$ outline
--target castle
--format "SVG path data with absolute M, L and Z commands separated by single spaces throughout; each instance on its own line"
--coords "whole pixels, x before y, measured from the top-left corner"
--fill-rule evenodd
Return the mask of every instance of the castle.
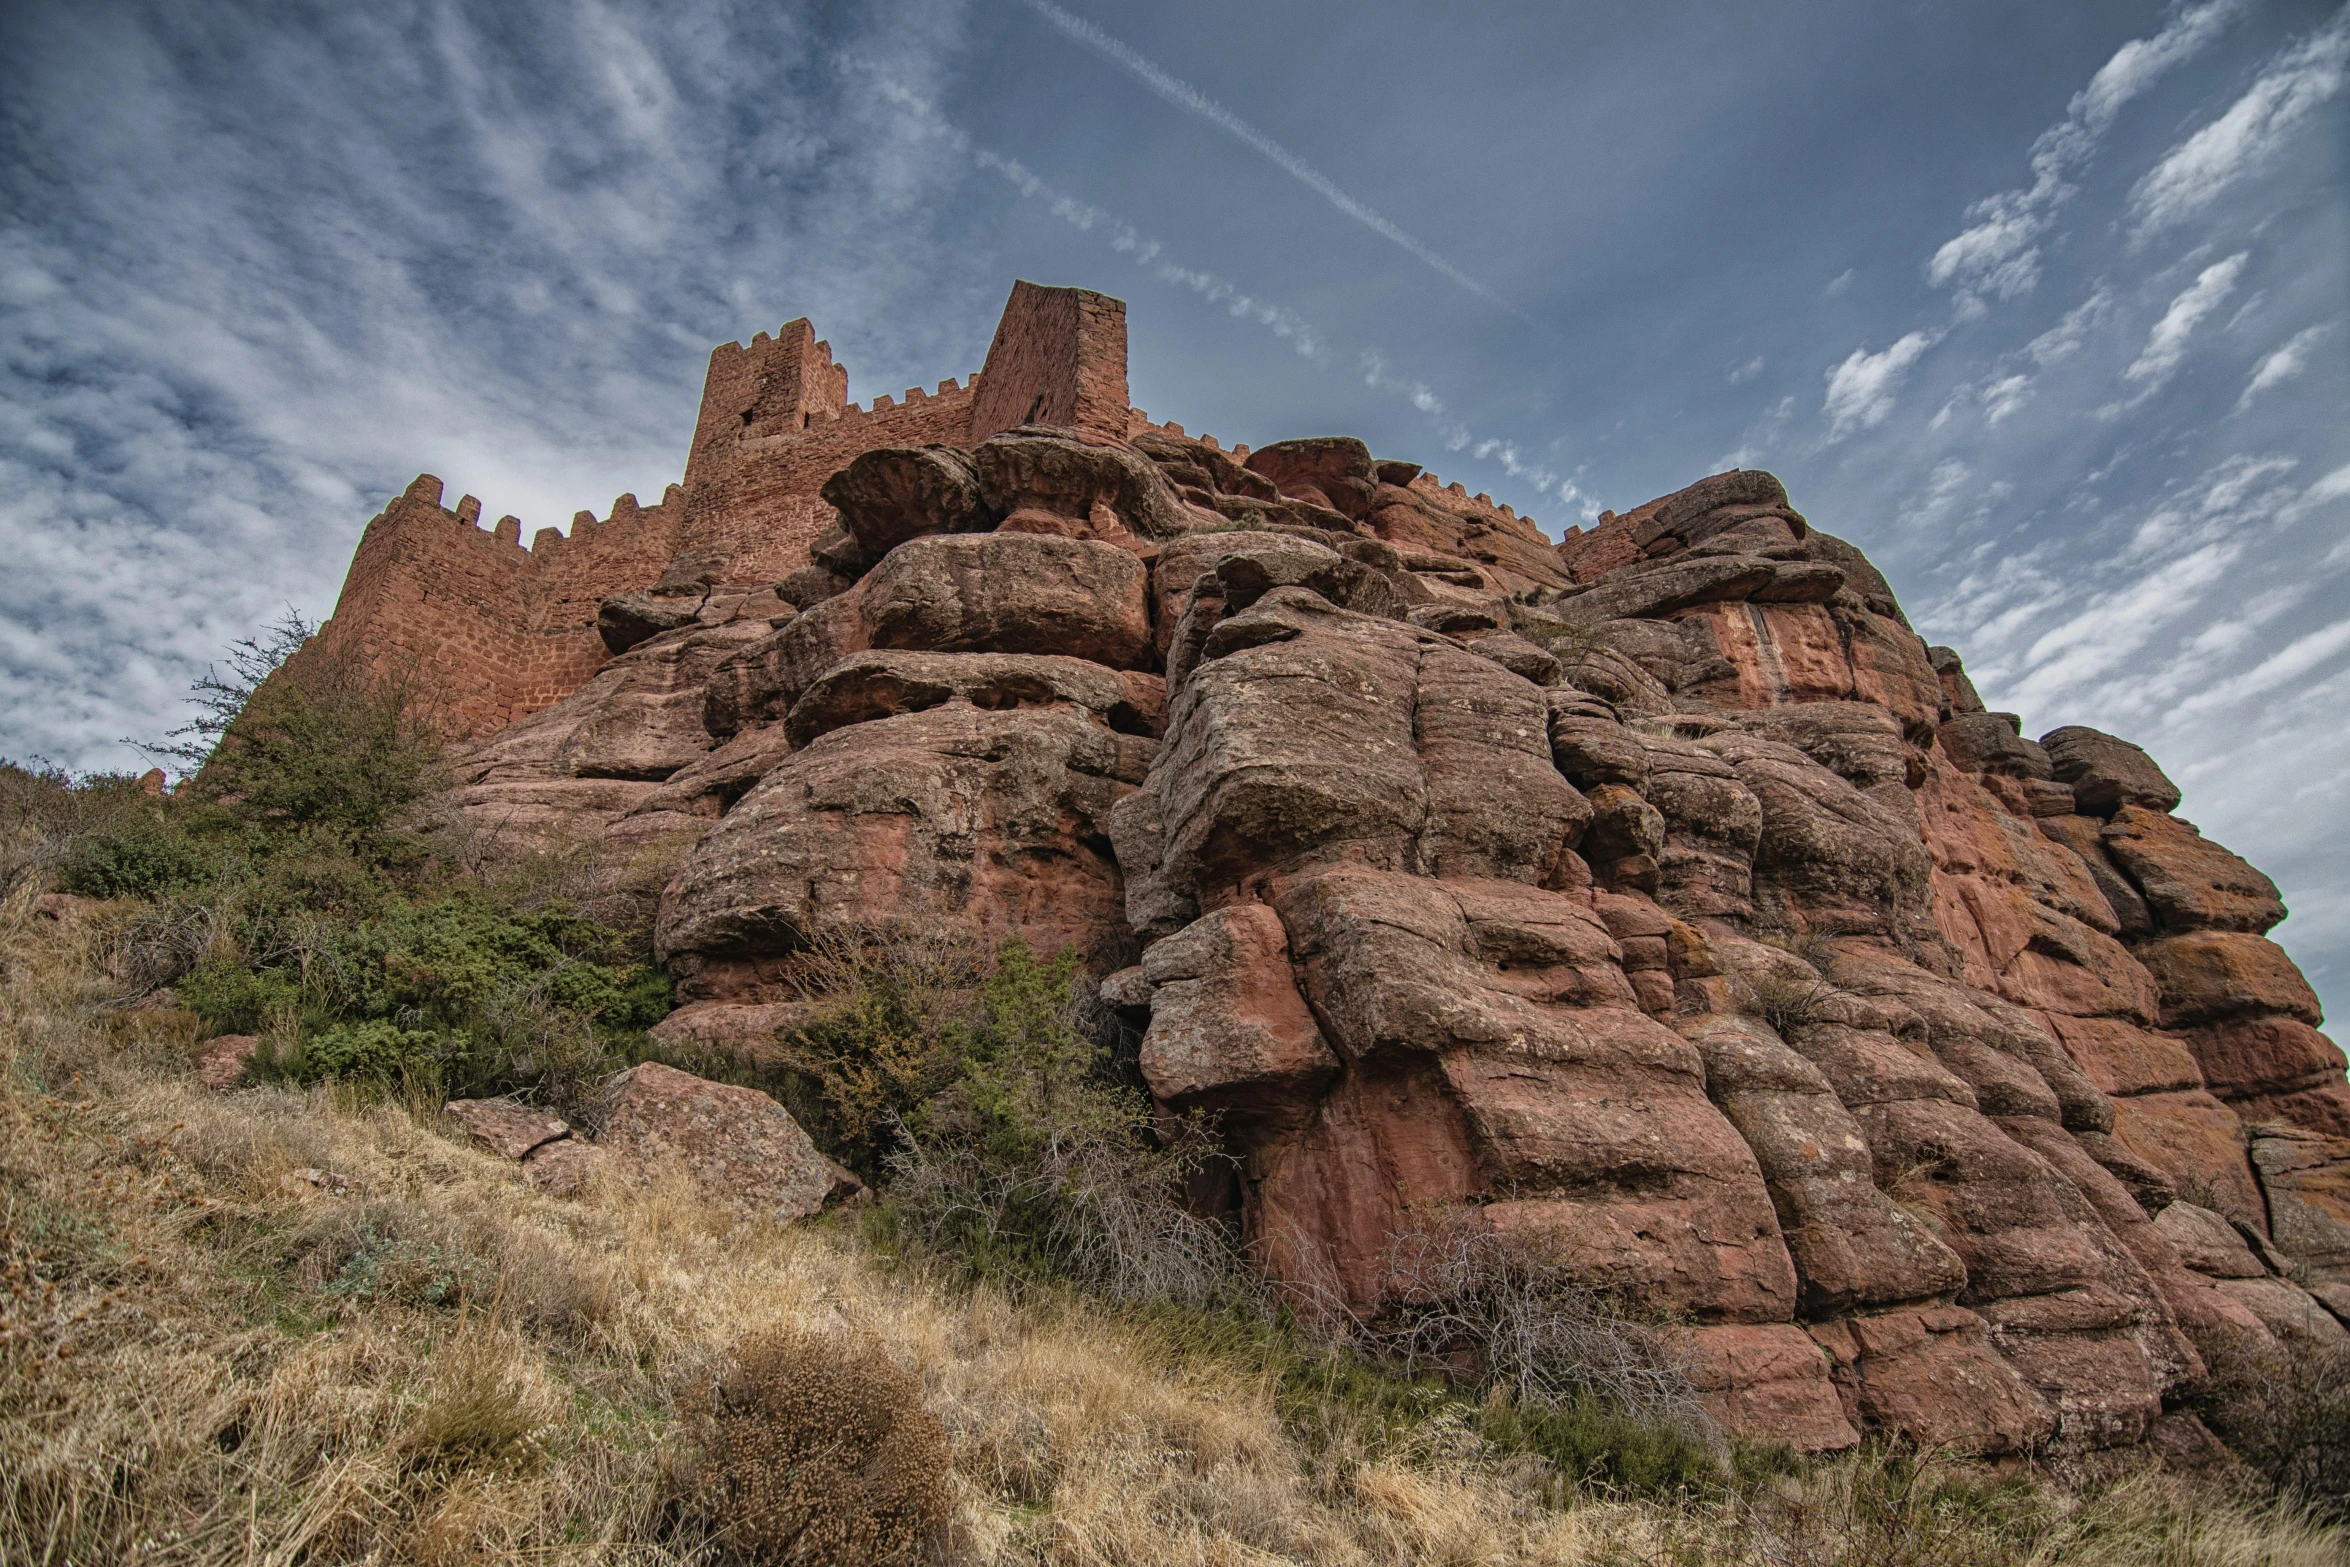
M 1018 284 L 978 376 L 860 409 L 808 322 L 716 350 L 681 485 L 533 540 L 423 477 L 369 526 L 323 644 L 414 670 L 452 737 L 450 810 L 495 844 L 588 843 L 652 868 L 656 946 L 683 1003 L 656 1035 L 757 1061 L 815 1003 L 795 989 L 793 954 L 812 940 L 942 928 L 1084 957 L 1092 1007 L 1140 1036 L 1138 1068 L 1162 1107 L 1216 1116 L 1232 1171 L 1197 1200 L 1228 1215 L 1303 1310 L 1374 1317 L 1395 1299 L 1391 1244 L 1433 1212 L 1464 1214 L 1680 1321 L 1697 1387 L 1724 1427 L 1818 1451 L 1883 1431 L 1985 1453 L 2207 1440 L 2175 1406 L 2209 1345 L 2350 1341 L 2350 1086 L 2311 989 L 2269 932 L 2286 912 L 2269 879 L 2174 815 L 2181 793 L 2137 746 L 2077 724 L 2031 739 L 1976 694 L 1955 650 L 1927 647 L 1861 550 L 1811 525 L 1772 474 L 1734 469 L 1550 541 L 1526 518 L 1341 436 L 1226 448 L 1129 407 L 1122 305 L 1097 293 Z
M 681 557 L 729 584 L 768 584 L 807 564 L 809 545 L 833 518 L 818 492 L 823 481 L 866 450 L 939 444 L 967 448 L 1023 423 L 1072 429 L 1085 439 L 1115 442 L 1161 426 L 1127 403 L 1125 304 L 1095 291 L 1015 284 L 980 372 L 860 406 L 847 400 L 847 374 L 805 317 L 713 350 L 683 477 L 650 507 L 623 493 L 602 519 L 580 510 L 568 533 L 540 526 L 525 548 L 520 518 L 505 516 L 483 529 L 480 500 L 468 494 L 447 508 L 440 479 L 422 474 L 367 525 L 320 645 L 419 673 L 451 736 L 484 736 L 570 695 L 611 655 L 594 630 L 600 604 L 624 592 L 651 586 Z M 1459 511 L 1541 543 L 1540 530 L 1482 494 L 1470 497 L 1455 483 L 1447 498 Z M 1422 489 L 1445 488 L 1424 475 Z

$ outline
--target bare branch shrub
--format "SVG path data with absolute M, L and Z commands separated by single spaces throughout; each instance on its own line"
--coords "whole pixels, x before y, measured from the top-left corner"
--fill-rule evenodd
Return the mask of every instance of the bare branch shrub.
M 1590 1286 L 1569 1257 L 1529 1238 L 1499 1233 L 1470 1213 L 1438 1210 L 1392 1239 L 1385 1258 L 1390 1309 L 1365 1332 L 1369 1343 L 1408 1370 L 1440 1372 L 1530 1409 L 1558 1409 L 1596 1402 L 1638 1421 L 1702 1432 L 1708 1424 L 1665 1330 L 1629 1314 L 1615 1298 Z
M 2198 1339 L 2208 1375 L 2192 1394 L 2191 1404 L 2234 1453 L 2283 1492 L 2329 1523 L 2350 1522 L 2350 1349 L 2288 1340 L 2274 1348 L 2254 1348 L 2234 1339 L 2213 1335 Z
M 921 1379 L 900 1367 L 876 1342 L 858 1337 L 780 1327 L 746 1336 L 713 1384 L 692 1432 L 699 1450 L 691 1497 L 730 1556 L 749 1561 L 829 1567 L 877 1567 L 909 1561 L 946 1525 L 951 1507 L 946 1482 L 953 1457 L 943 1425 L 923 1405 Z

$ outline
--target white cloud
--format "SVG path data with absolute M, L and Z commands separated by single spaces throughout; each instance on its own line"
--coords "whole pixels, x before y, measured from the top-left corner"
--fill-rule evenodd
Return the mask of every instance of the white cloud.
M 2015 374 L 1996 379 L 1982 390 L 1981 396 L 1987 424 L 1995 426 L 2022 408 L 2033 396 L 2030 376 Z
M 1740 384 L 1760 374 L 1766 365 L 1764 357 L 1758 355 L 1731 370 L 1726 378 L 1730 385 Z
M 2261 360 L 2240 396 L 2237 406 L 2239 410 L 2248 406 L 2258 394 L 2296 378 L 2307 368 L 2309 352 L 2332 328 L 2330 324 L 2321 324 L 2303 330 Z
M 1856 278 L 1856 269 L 1848 268 L 1825 285 L 1823 293 L 1830 297 L 1839 297 L 1848 291 Z
M 1829 441 L 1839 440 L 1853 430 L 1878 426 L 1890 412 L 1899 389 L 1913 364 L 1939 339 L 1914 330 L 1876 354 L 1857 348 L 1842 363 L 1826 372 L 1827 388 L 1822 411 L 1831 421 Z
M 2056 326 L 2032 340 L 2024 351 L 2044 368 L 2061 362 L 2079 351 L 2089 333 L 2111 311 L 2112 299 L 2109 290 L 2101 283 L 2087 299 L 2067 313 Z
M 2222 711 L 2299 679 L 2350 648 L 2350 620 L 2341 620 L 2299 637 L 2249 671 L 2208 686 L 2184 699 L 2176 710 L 2183 714 L 2207 710 Z
M 2087 163 L 2121 107 L 2169 71 L 2199 53 L 2241 7 L 2241 0 L 2209 0 L 2179 8 L 2156 35 L 2125 42 L 2068 105 L 2067 117 L 2037 138 L 2031 151 L 2032 184 L 1984 198 L 1967 209 L 1968 227 L 1939 247 L 1925 269 L 1932 286 L 1959 288 L 1956 304 L 1962 317 L 1981 313 L 1984 296 L 2009 300 L 2034 288 L 2040 276 L 2039 241 L 2073 191 L 2066 178 Z
M 2255 173 L 2279 151 L 2295 128 L 2350 78 L 2350 7 L 2321 30 L 2286 51 L 2225 113 L 2172 149 L 2136 185 L 2129 201 L 2141 237 L 2172 225 L 2204 209 L 2239 180 Z
M 2195 282 L 2177 295 L 2153 328 L 2139 357 L 2124 372 L 2125 379 L 2158 387 L 2168 380 L 2184 358 L 2188 339 L 2203 319 L 2220 306 L 2233 290 L 2247 262 L 2249 252 L 2239 252 L 2202 270 Z

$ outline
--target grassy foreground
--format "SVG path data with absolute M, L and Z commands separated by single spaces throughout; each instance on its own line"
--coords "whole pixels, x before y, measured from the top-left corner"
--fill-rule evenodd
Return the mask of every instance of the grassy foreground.
M 0 926 L 0 1567 L 34 1563 L 691 1562 L 721 1559 L 723 1520 L 696 1509 L 691 1421 L 713 1372 L 746 1333 L 786 1326 L 861 1337 L 913 1372 L 949 1436 L 951 1519 L 931 1552 L 938 1561 L 1089 1563 L 1971 1563 L 2318 1564 L 2350 1561 L 2344 1539 L 2276 1508 L 2143 1468 L 2076 1485 L 1873 1452 L 1664 1499 L 1613 1497 L 1570 1485 L 1544 1461 L 1490 1446 L 1442 1402 L 1419 1420 L 1365 1407 L 1337 1381 L 1317 1408 L 1263 1358 L 1157 1318 L 1050 1293 L 1026 1298 L 934 1277 L 839 1222 L 785 1229 L 732 1222 L 681 1190 L 608 1187 L 575 1204 L 538 1197 L 511 1167 L 452 1141 L 430 1111 L 332 1084 L 208 1094 L 192 1076 L 196 1024 L 185 1012 L 120 1010 L 75 935 L 14 900 Z

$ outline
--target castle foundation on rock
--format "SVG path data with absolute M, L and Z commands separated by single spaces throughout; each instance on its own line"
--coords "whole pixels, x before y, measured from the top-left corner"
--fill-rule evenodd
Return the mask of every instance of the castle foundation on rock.
M 1393 1241 L 1436 1214 L 1466 1215 L 1680 1321 L 1702 1395 L 1727 1428 L 1818 1451 L 1886 1431 L 1982 1453 L 2146 1441 L 2207 1342 L 2350 1337 L 2350 1088 L 2306 982 L 2266 933 L 2285 913 L 2269 880 L 2173 814 L 2180 796 L 2145 752 L 2086 726 L 2026 740 L 2012 716 L 1984 711 L 1955 652 L 1926 646 L 1859 550 L 1812 527 L 1769 473 L 1733 470 L 1551 542 L 1528 520 L 1343 437 L 1223 448 L 1128 406 L 1123 305 L 1098 293 L 1018 284 L 979 374 L 859 408 L 808 321 L 716 350 L 681 484 L 533 539 L 423 476 L 369 525 L 324 642 L 420 677 L 452 736 L 457 810 L 495 842 L 593 841 L 670 866 L 656 937 L 686 1003 L 663 1030 L 756 1057 L 790 1010 L 785 958 L 815 936 L 943 926 L 1081 954 L 1106 1006 L 1141 1031 L 1141 1068 L 1163 1106 L 1216 1112 L 1240 1174 L 1223 1197 L 1261 1260 L 1310 1311 L 1380 1313 Z

